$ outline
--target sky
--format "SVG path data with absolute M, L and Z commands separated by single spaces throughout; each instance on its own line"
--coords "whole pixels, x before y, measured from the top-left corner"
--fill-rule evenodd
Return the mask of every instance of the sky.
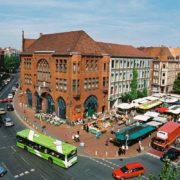
M 40 33 L 47 34 L 80 30 L 83 30 L 90 35 L 93 39 L 97 41 L 114 43 L 131 45 L 135 47 L 144 46 L 160 46 L 162 45 L 170 47 L 180 47 L 180 0 L 0 0 L 0 47 L 12 47 L 21 50 L 22 44 L 22 30 L 24 30 L 25 38 L 38 38 Z

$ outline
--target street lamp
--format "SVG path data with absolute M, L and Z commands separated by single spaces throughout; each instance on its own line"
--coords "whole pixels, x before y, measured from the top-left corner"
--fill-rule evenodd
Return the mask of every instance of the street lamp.
M 127 133 L 125 137 L 126 137 L 126 150 L 128 150 L 128 143 L 129 135 Z

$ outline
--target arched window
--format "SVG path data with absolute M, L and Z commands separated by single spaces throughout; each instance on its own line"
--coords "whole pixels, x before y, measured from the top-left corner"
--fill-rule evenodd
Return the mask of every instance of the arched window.
M 37 74 L 38 86 L 42 86 L 45 81 L 46 86 L 49 87 L 50 83 L 51 76 L 50 72 L 50 68 L 48 62 L 44 59 L 43 59 L 39 61 L 38 64 L 38 69 L 37 67 L 38 71 Z
M 94 96 L 89 96 L 84 103 L 84 112 L 85 116 L 91 116 L 95 113 L 97 112 L 98 105 L 97 98 Z
M 55 110 L 54 102 L 51 96 L 49 95 L 47 95 L 46 98 L 46 112 L 50 114 L 52 114 Z
M 32 94 L 30 90 L 27 90 L 26 93 L 26 102 L 28 107 L 32 107 Z
M 61 96 L 58 100 L 58 116 L 63 119 L 66 119 L 66 104 L 63 98 Z
M 39 113 L 42 108 L 42 100 L 40 96 L 39 97 L 38 93 L 35 94 L 36 108 L 36 113 Z

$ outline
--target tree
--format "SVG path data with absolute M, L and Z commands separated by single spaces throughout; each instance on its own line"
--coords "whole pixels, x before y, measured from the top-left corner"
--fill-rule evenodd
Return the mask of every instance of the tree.
M 136 99 L 137 97 L 137 93 L 138 79 L 137 81 L 138 77 L 138 73 L 136 68 L 133 68 L 133 78 L 130 85 L 131 89 L 131 92 L 130 92 L 132 100 Z
M 5 55 L 4 60 L 4 67 L 6 71 L 12 72 L 19 67 L 19 58 L 14 54 L 10 55 Z
M 174 80 L 173 89 L 174 93 L 180 94 L 180 73 L 179 73 L 175 81 Z

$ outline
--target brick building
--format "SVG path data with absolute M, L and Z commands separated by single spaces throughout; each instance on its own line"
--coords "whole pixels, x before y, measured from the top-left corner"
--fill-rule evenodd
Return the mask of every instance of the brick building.
M 172 92 L 173 88 L 173 84 L 178 74 L 179 72 L 180 74 L 180 48 L 170 48 L 163 46 L 159 47 L 141 47 L 140 50 L 141 50 L 145 53 L 151 55 L 149 56 L 153 57 L 153 65 L 152 84 L 152 92 L 157 93 L 155 92 L 164 93 L 168 93 Z
M 20 82 L 22 102 L 28 105 L 28 107 L 33 108 L 36 113 L 40 111 L 50 113 L 56 112 L 59 117 L 74 120 L 85 115 L 91 115 L 95 112 L 103 112 L 108 110 L 108 104 L 109 100 L 108 96 L 110 67 L 109 65 L 112 57 L 117 54 L 111 54 L 114 52 L 122 53 L 120 46 L 116 47 L 112 45 L 112 49 L 116 51 L 108 51 L 109 44 L 105 43 L 103 47 L 102 44 L 95 41 L 87 34 L 83 31 L 72 31 L 63 33 L 40 35 L 39 39 L 25 39 L 23 33 L 23 52 L 21 53 L 20 78 Z M 123 49 L 131 56 L 133 51 L 138 58 L 137 54 L 141 53 L 141 58 L 143 53 L 132 47 Z

